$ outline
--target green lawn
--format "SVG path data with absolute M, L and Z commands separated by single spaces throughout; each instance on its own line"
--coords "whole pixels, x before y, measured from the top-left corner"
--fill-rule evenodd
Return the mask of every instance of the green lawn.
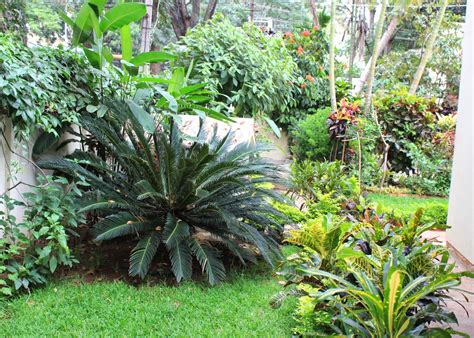
M 176 287 L 162 285 L 133 287 L 121 282 L 97 282 L 89 285 L 75 279 L 54 283 L 43 289 L 36 289 L 30 296 L 26 295 L 7 303 L 0 304 L 0 336 L 105 336 L 119 336 L 208 337 L 215 336 L 238 337 L 256 336 L 275 337 L 291 336 L 292 318 L 290 301 L 281 308 L 273 310 L 269 305 L 269 298 L 282 288 L 267 270 L 261 273 L 252 268 L 250 272 L 233 274 L 229 281 L 216 287 L 208 287 L 203 284 L 189 282 Z
M 408 196 L 398 196 L 383 194 L 371 193 L 367 196 L 371 200 L 382 205 L 385 210 L 389 212 L 394 211 L 398 215 L 407 215 L 412 214 L 419 208 L 426 208 L 435 205 L 439 205 L 448 206 L 448 199 L 439 197 L 430 197 Z

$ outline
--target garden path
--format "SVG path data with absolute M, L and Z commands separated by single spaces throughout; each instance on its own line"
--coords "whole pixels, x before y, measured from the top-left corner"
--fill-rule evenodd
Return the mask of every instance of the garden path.
M 453 326 L 453 328 L 474 337 L 474 280 L 470 278 L 464 277 L 460 288 L 465 290 L 473 294 L 465 294 L 466 298 L 458 292 L 452 292 L 451 295 L 454 299 L 453 301 L 447 301 L 448 307 L 457 315 L 459 326 Z M 446 233 L 443 231 L 432 231 L 426 233 L 426 237 L 437 240 L 446 246 Z M 462 260 L 458 258 L 457 254 L 451 251 L 452 257 L 457 266 L 457 271 L 464 271 L 470 269 Z M 464 306 L 466 310 L 461 307 Z

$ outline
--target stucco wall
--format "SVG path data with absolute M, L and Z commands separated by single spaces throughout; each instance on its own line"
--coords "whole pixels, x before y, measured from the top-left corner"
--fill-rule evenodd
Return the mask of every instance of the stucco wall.
M 473 182 L 474 168 L 474 132 L 474 123 L 473 119 L 474 109 L 474 3 L 468 1 L 464 39 L 463 44 L 463 59 L 460 90 L 455 148 L 452 176 L 451 191 L 449 200 L 448 223 L 452 228 L 447 233 L 447 240 L 454 247 L 466 258 L 472 263 L 474 263 L 474 190 Z

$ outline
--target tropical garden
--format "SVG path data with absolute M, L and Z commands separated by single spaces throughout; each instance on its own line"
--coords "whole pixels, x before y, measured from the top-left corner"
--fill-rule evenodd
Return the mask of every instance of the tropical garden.
M 396 337 L 469 335 L 458 330 L 459 319 L 448 303 L 458 302 L 456 296 L 470 297 L 460 283 L 474 274 L 457 268 L 447 248 L 431 236 L 448 228 L 447 214 L 456 121 L 466 1 L 353 0 L 311 1 L 210 1 L 4 0 L 0 5 L 0 159 L 5 191 L 0 191 L 0 332 L 5 336 L 64 335 L 83 336 L 333 336 Z M 246 138 L 238 130 L 249 120 L 259 130 Z M 274 155 L 276 140 L 284 140 L 280 157 Z M 27 170 L 35 176 L 33 181 L 24 180 Z M 192 117 L 194 132 L 186 125 Z

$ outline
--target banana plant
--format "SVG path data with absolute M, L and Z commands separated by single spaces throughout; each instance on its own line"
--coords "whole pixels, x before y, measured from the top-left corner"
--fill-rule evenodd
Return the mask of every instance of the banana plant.
M 108 0 L 87 0 L 83 5 L 74 20 L 68 17 L 66 13 L 60 12 L 61 16 L 66 23 L 72 27 L 73 31 L 72 46 L 82 48 L 85 55 L 94 68 L 101 70 L 108 64 L 112 64 L 113 60 L 113 56 L 109 48 L 104 45 L 104 36 L 110 31 L 120 30 L 122 54 L 122 68 L 124 72 L 122 77 L 124 81 L 128 80 L 127 76 L 131 74 L 136 74 L 139 66 L 142 66 L 147 63 L 152 63 L 168 61 L 175 59 L 173 55 L 165 52 L 157 51 L 146 52 L 133 56 L 130 28 L 130 23 L 141 20 L 146 14 L 146 7 L 144 3 L 126 2 L 120 1 L 117 5 L 105 11 L 105 5 Z

